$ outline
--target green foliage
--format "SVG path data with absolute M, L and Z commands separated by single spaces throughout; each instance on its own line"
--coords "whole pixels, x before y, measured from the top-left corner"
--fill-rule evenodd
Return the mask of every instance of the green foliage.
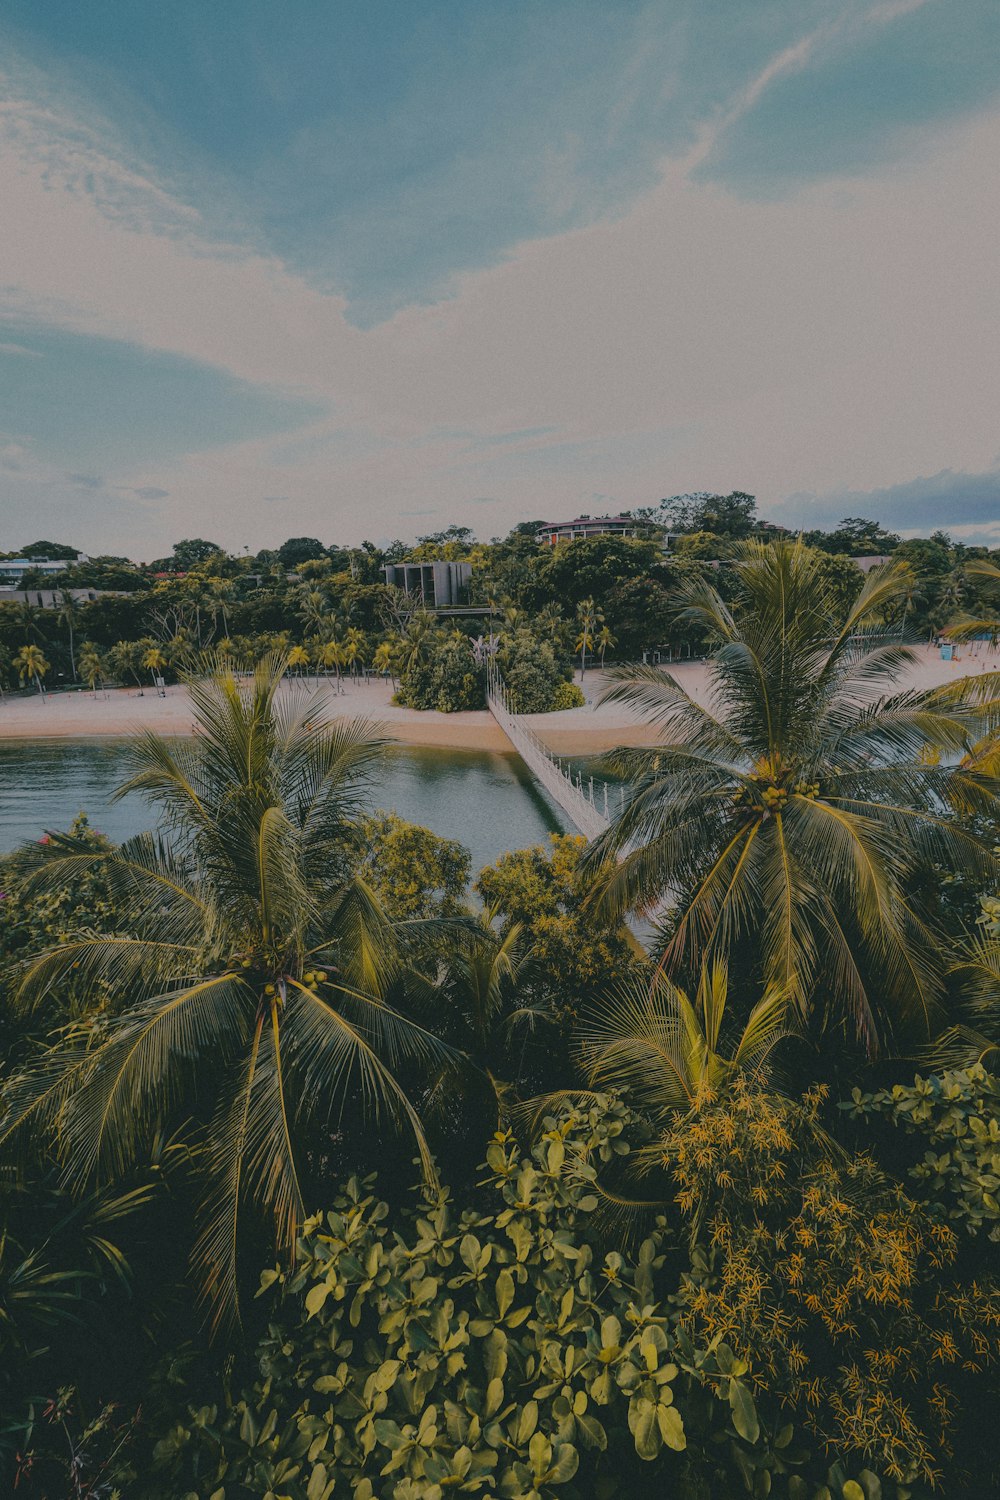
M 533 949 L 532 987 L 549 997 L 557 1013 L 571 1017 L 596 987 L 604 988 L 641 968 L 644 959 L 618 921 L 597 919 L 585 907 L 591 883 L 581 864 L 587 842 L 580 836 L 552 834 L 548 851 L 540 846 L 508 853 L 479 873 L 475 886 L 486 905 L 498 914 L 502 932 L 516 924 L 522 927 Z
M 727 603 L 714 586 L 694 580 L 687 589 L 687 618 L 710 636 L 716 648 L 710 670 L 713 710 L 696 701 L 673 677 L 649 666 L 618 670 L 607 698 L 624 704 L 659 728 L 659 743 L 650 749 L 618 752 L 611 764 L 632 781 L 625 810 L 587 856 L 601 866 L 594 906 L 612 915 L 669 905 L 661 958 L 669 973 L 696 975 L 706 960 L 731 955 L 742 941 L 765 984 L 792 992 L 804 1023 L 819 1037 L 837 1029 L 873 1054 L 902 1033 L 926 1044 L 939 1028 L 949 955 L 935 927 L 932 897 L 914 876 L 932 864 L 982 884 L 995 874 L 995 855 L 981 828 L 998 807 L 998 766 L 973 748 L 995 730 L 997 675 L 959 680 L 938 689 L 897 692 L 898 676 L 912 660 L 905 647 L 882 639 L 882 621 L 906 593 L 905 568 L 874 570 L 845 614 L 818 557 L 799 543 L 750 543 L 728 571 L 736 597 Z M 975 829 L 964 821 L 971 812 L 984 821 Z
M 992 1494 L 1000 1473 L 977 1439 L 977 1427 L 997 1399 L 1000 1350 L 1000 1291 L 992 1281 L 956 1278 L 957 1239 L 953 1230 L 911 1198 L 866 1155 L 851 1156 L 835 1147 L 819 1121 L 823 1090 L 796 1102 L 774 1098 L 738 1080 L 723 1101 L 706 1093 L 661 1141 L 661 1161 L 668 1177 L 664 1193 L 678 1204 L 690 1223 L 690 1268 L 678 1292 L 679 1324 L 698 1345 L 724 1339 L 751 1367 L 754 1388 L 764 1416 L 794 1419 L 810 1437 L 904 1485 L 936 1486 L 946 1475 L 957 1484 L 975 1476 L 970 1494 Z
M 404 672 L 398 694 L 398 701 L 412 708 L 431 709 L 446 713 L 482 709 L 485 705 L 483 673 L 476 665 L 467 639 L 450 637 L 440 640 L 435 637 L 427 644 L 426 653 L 414 657 Z
M 396 1218 L 373 1194 L 371 1181 L 350 1180 L 330 1211 L 306 1221 L 292 1268 L 271 1268 L 261 1277 L 261 1295 L 271 1302 L 269 1326 L 253 1357 L 257 1372 L 228 1399 L 221 1389 L 185 1402 L 155 1447 L 156 1475 L 141 1493 L 162 1496 L 284 1496 L 291 1500 L 319 1500 L 341 1492 L 362 1500 L 440 1500 L 448 1491 L 537 1500 L 672 1494 L 692 1500 L 733 1493 L 774 1494 L 821 1494 L 813 1483 L 802 1490 L 786 1481 L 809 1461 L 791 1447 L 787 1423 L 773 1445 L 759 1418 L 746 1364 L 721 1341 L 709 1352 L 674 1334 L 662 1296 L 665 1233 L 662 1225 L 639 1245 L 634 1259 L 602 1246 L 595 1224 L 597 1170 L 628 1152 L 626 1111 L 602 1098 L 587 1108 L 562 1108 L 527 1156 L 505 1132 L 489 1146 L 485 1199 L 461 1206 L 442 1188 Z
M 4 1084 L 0 1142 L 8 1146 L 28 1132 L 56 1143 L 73 1186 L 125 1176 L 164 1124 L 184 1121 L 198 1146 L 204 1193 L 195 1259 L 218 1320 L 234 1313 L 239 1281 L 238 1233 L 248 1209 L 265 1210 L 279 1241 L 291 1243 L 303 1216 L 308 1131 L 329 1139 L 329 1118 L 349 1099 L 358 1118 L 377 1100 L 385 1116 L 410 1130 L 430 1170 L 419 1119 L 393 1069 L 409 1055 L 426 1064 L 442 1054 L 436 1039 L 389 1005 L 384 991 L 408 972 L 405 938 L 350 869 L 365 781 L 381 747 L 364 721 L 328 723 L 316 702 L 288 705 L 278 693 L 285 662 L 265 662 L 248 685 L 223 675 L 191 689 L 199 733 L 179 747 L 148 732 L 133 746 L 127 790 L 144 792 L 158 804 L 173 840 L 142 835 L 110 853 L 67 839 L 41 855 L 29 889 L 55 891 L 95 868 L 107 881 L 115 913 L 115 929 L 85 933 L 34 958 L 22 980 L 18 999 L 27 1009 L 72 976 L 109 998 L 109 1023 L 93 1046 L 83 1050 L 72 1033 Z
M 1000 1242 L 1000 1082 L 979 1063 L 967 1069 L 928 1076 L 917 1076 L 911 1086 L 899 1084 L 870 1094 L 854 1089 L 851 1104 L 842 1106 L 856 1116 L 881 1116 L 914 1139 L 917 1146 L 926 1146 L 921 1159 L 909 1168 L 916 1196 L 968 1235 L 986 1235 L 991 1241 Z
M 419 918 L 454 914 L 462 908 L 469 877 L 469 854 L 459 842 L 438 837 L 429 829 L 407 822 L 394 813 L 380 812 L 363 820 L 361 830 L 364 852 L 359 868 L 362 875 L 389 916 L 394 919 Z
M 577 683 L 564 681 L 558 684 L 552 697 L 550 706 L 552 711 L 557 711 L 576 708 L 584 706 L 586 702 L 585 695 Z
M 566 668 L 560 663 L 551 642 L 540 639 L 526 627 L 502 633 L 496 660 L 501 672 L 512 710 L 516 713 L 545 713 L 557 706 L 556 699 L 562 688 L 570 686 L 566 681 Z M 558 706 L 578 706 L 575 702 L 568 704 L 560 702 Z

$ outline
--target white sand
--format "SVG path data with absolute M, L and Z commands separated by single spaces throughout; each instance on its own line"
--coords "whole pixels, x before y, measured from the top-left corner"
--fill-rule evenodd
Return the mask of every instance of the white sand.
M 171 686 L 161 698 L 154 689 L 116 689 L 94 695 L 87 689 L 45 695 L 8 696 L 0 706 L 0 739 L 126 737 L 139 728 L 151 728 L 165 735 L 192 733 L 193 717 L 187 688 Z M 282 691 L 320 698 L 332 716 L 375 719 L 390 738 L 406 743 L 442 747 L 506 751 L 512 747 L 486 711 L 445 714 L 393 706 L 391 685 L 381 681 L 347 684 L 339 696 L 325 683 L 317 690 L 310 679 L 305 684 L 291 683 Z M 568 755 L 595 753 L 624 744 L 639 745 L 655 741 L 656 730 L 639 722 L 620 705 L 595 704 L 606 681 L 599 671 L 589 671 L 582 685 L 589 701 L 586 707 L 527 717 L 527 722 L 554 751 Z M 946 663 L 934 647 L 916 647 L 914 664 L 898 687 L 928 688 L 971 674 L 1000 668 L 1000 655 L 984 646 L 961 649 L 959 659 Z M 670 668 L 679 682 L 698 702 L 709 701 L 709 670 L 706 662 L 689 662 Z

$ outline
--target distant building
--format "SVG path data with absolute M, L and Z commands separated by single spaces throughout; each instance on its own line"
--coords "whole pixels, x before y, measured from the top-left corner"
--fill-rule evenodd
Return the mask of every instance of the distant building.
M 604 535 L 616 535 L 628 537 L 647 536 L 650 529 L 649 524 L 624 515 L 596 517 L 583 516 L 567 522 L 546 522 L 536 534 L 539 543 L 550 546 L 583 538 Z
M 22 557 L 0 558 L 0 584 L 15 586 L 19 585 L 26 574 L 36 572 L 49 577 L 59 574 L 75 564 L 89 561 L 89 557 L 81 552 L 75 559 L 58 559 L 54 560 Z
M 95 589 L 86 587 L 63 589 L 18 589 L 0 586 L 0 604 L 7 603 L 27 604 L 40 609 L 62 609 L 65 595 L 70 595 L 76 603 L 92 602 L 105 597 L 129 597 L 124 591 Z
M 891 555 L 867 555 L 854 557 L 851 560 L 866 574 L 875 568 L 891 561 Z
M 382 570 L 387 584 L 403 590 L 408 594 L 419 598 L 422 604 L 429 609 L 455 607 L 465 604 L 473 566 L 469 562 L 436 560 L 385 565 Z

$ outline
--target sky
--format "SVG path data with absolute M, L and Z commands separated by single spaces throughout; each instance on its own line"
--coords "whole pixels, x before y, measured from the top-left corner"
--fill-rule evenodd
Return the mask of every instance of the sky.
M 604 513 L 695 490 L 752 490 L 763 515 L 793 527 L 834 526 L 844 515 L 867 515 L 907 535 L 935 530 L 1000 546 L 1000 6 L 993 0 L 535 0 L 282 0 L 175 0 L 157 7 L 130 0 L 2 0 L 0 25 L 0 551 L 44 537 L 147 560 L 192 534 L 250 552 L 302 533 L 338 545 L 424 534 L 458 523 L 490 538 L 519 521 Z

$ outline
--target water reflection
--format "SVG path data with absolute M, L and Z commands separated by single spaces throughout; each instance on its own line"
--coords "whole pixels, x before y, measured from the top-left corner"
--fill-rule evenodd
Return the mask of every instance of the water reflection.
M 428 826 L 437 834 L 459 840 L 470 850 L 473 873 L 506 851 L 546 840 L 548 833 L 568 828 L 562 813 L 535 784 L 517 755 L 394 745 L 387 753 L 378 785 L 373 789 L 372 806 L 394 810 L 406 819 Z M 149 811 L 142 798 L 132 795 L 117 803 L 112 800 L 113 789 L 122 777 L 122 742 L 85 740 L 0 743 L 0 853 L 12 849 L 25 840 L 39 838 L 47 828 L 65 829 L 79 811 L 86 811 L 93 825 L 118 841 L 150 825 Z

